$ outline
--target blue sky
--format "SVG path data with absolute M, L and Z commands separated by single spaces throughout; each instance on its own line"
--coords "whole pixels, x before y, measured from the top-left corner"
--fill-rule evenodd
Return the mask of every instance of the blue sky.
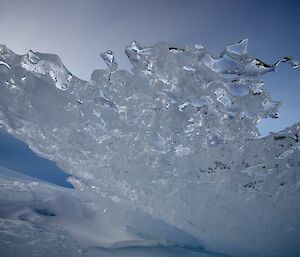
M 249 53 L 268 63 L 272 63 L 289 54 L 300 61 L 300 49 L 299 45 L 300 37 L 299 27 L 300 23 L 300 1 L 294 0 L 250 0 L 180 0 L 118 0 L 77 0 L 69 1 L 46 0 L 8 1 L 0 0 L 1 11 L 0 20 L 0 44 L 5 44 L 15 52 L 21 55 L 30 49 L 41 52 L 46 52 L 58 54 L 68 69 L 77 76 L 88 80 L 93 69 L 106 68 L 98 54 L 108 49 L 114 50 L 120 68 L 131 69 L 124 53 L 124 47 L 134 39 L 145 45 L 150 45 L 160 41 L 165 41 L 185 45 L 201 44 L 215 54 L 219 54 L 226 45 L 244 38 L 249 38 Z M 300 70 L 293 70 L 282 64 L 277 73 L 269 74 L 264 77 L 265 85 L 269 90 L 273 99 L 283 101 L 279 119 L 263 121 L 259 127 L 264 136 L 270 131 L 277 131 L 291 125 L 300 120 L 300 98 Z M 17 156 L 13 143 L 2 134 L 0 138 L 0 160 L 11 160 Z M 33 159 L 26 157 L 29 163 L 36 163 Z

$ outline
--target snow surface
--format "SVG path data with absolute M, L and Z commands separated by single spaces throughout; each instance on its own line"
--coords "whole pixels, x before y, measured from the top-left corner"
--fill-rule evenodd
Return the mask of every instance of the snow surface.
M 134 41 L 124 49 L 133 66 L 132 73 L 119 69 L 111 50 L 100 55 L 108 66 L 108 70 L 94 70 L 90 81 L 83 81 L 69 72 L 56 55 L 29 52 L 24 55 L 16 55 L 4 45 L 0 46 L 0 124 L 4 130 L 28 144 L 35 153 L 56 162 L 58 166 L 70 174 L 69 181 L 76 189 L 68 189 L 38 181 L 32 181 L 0 167 L 0 251 L 6 256 L 75 256 L 222 256 L 213 252 L 243 257 L 297 257 L 300 252 L 300 180 L 300 123 L 291 127 L 263 138 L 258 138 L 257 123 L 264 118 L 277 118 L 280 103 L 272 100 L 263 86 L 262 75 L 275 70 L 282 61 L 294 68 L 299 67 L 299 62 L 287 57 L 271 65 L 247 55 L 248 39 L 244 39 L 237 43 L 226 47 L 220 56 L 214 56 L 201 46 L 176 46 L 165 43 L 160 43 L 150 47 L 145 47 Z
M 223 255 L 206 252 L 198 241 L 185 233 L 162 222 L 154 219 L 136 211 L 131 211 L 127 217 L 126 223 L 116 220 L 116 214 L 111 215 L 109 210 L 105 211 L 94 204 L 79 198 L 74 190 L 57 186 L 37 180 L 33 181 L 32 178 L 0 166 L 0 180 L 1 184 L 0 195 L 0 244 L 1 256 L 102 256 L 177 256 L 222 257 Z M 190 246 L 190 248 L 177 248 L 183 245 Z M 103 205 L 110 204 L 103 199 Z M 123 206 L 117 206 L 119 210 Z M 136 226 L 139 230 L 137 234 Z

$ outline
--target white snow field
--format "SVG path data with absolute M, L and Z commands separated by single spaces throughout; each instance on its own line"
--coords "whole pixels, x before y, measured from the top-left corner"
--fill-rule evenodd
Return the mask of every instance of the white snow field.
M 58 56 L 30 51 L 24 55 L 17 55 L 4 45 L 0 45 L 0 125 L 3 130 L 26 143 L 37 155 L 50 159 L 71 176 L 67 179 L 76 189 L 65 188 L 20 175 L 16 172 L 0 167 L 0 257 L 35 256 L 73 256 L 95 257 L 118 256 L 165 257 L 169 256 L 218 257 L 224 256 L 249 257 L 295 257 L 300 255 L 300 123 L 291 127 L 263 138 L 258 138 L 257 123 L 264 118 L 277 118 L 280 102 L 273 101 L 263 86 L 262 75 L 276 69 L 280 63 L 287 63 L 293 68 L 299 67 L 299 62 L 287 57 L 271 65 L 250 56 L 247 52 L 248 39 L 244 39 L 235 44 L 227 46 L 219 56 L 212 55 L 202 45 L 188 46 L 179 46 L 161 42 L 153 46 L 145 47 L 134 41 L 124 49 L 133 67 L 131 72 L 120 70 L 111 50 L 100 55 L 109 67 L 105 70 L 94 70 L 89 81 L 81 80 L 65 68 Z

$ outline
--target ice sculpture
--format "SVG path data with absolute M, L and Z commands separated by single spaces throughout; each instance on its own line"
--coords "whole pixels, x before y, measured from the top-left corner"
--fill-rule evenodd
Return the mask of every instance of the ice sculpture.
M 132 73 L 125 70 L 119 70 L 112 51 L 100 54 L 109 68 L 93 71 L 90 81 L 83 81 L 68 71 L 56 55 L 29 52 L 24 55 L 16 55 L 4 45 L 0 46 L 0 123 L 4 130 L 25 142 L 38 154 L 56 162 L 58 166 L 70 174 L 69 180 L 77 190 L 77 197 L 97 206 L 95 213 L 106 212 L 117 220 L 118 227 L 125 226 L 124 233 L 135 235 L 127 242 L 138 242 L 137 235 L 147 234 L 146 230 L 140 233 L 141 225 L 130 226 L 130 216 L 136 216 L 138 212 L 167 224 L 192 237 L 184 245 L 200 245 L 211 251 L 238 256 L 254 257 L 298 256 L 300 252 L 300 202 L 299 198 L 300 142 L 300 123 L 264 138 L 258 138 L 257 123 L 264 118 L 277 118 L 280 102 L 273 101 L 263 86 L 262 75 L 275 70 L 282 61 L 294 68 L 299 67 L 299 63 L 288 56 L 270 66 L 246 53 L 248 40 L 244 39 L 237 43 L 226 47 L 220 56 L 214 56 L 200 45 L 181 47 L 161 42 L 151 47 L 145 47 L 134 41 L 126 47 L 125 52 L 133 66 Z M 178 244 L 185 236 L 180 236 L 171 242 Z M 157 243 L 168 242 L 171 233 Z M 100 245 L 105 248 L 115 244 Z

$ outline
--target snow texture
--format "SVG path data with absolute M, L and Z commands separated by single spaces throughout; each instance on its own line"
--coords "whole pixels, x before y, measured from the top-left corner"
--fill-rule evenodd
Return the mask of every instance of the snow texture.
M 31 52 L 24 55 L 16 55 L 4 45 L 0 45 L 0 125 L 7 132 L 28 144 L 35 153 L 56 162 L 58 166 L 70 174 L 69 181 L 76 189 L 65 189 L 38 181 L 31 181 L 9 176 L 3 170 L 0 179 L 1 201 L 0 250 L 7 256 L 21 256 L 26 251 L 32 256 L 87 256 L 122 256 L 141 256 L 140 248 L 151 247 L 143 256 L 218 256 L 210 252 L 216 252 L 235 256 L 256 257 L 295 257 L 300 255 L 300 176 L 300 123 L 291 127 L 263 138 L 258 138 L 257 123 L 264 118 L 277 118 L 280 102 L 273 101 L 263 86 L 262 75 L 276 69 L 281 62 L 288 63 L 293 68 L 299 67 L 299 63 L 288 56 L 270 66 L 246 53 L 248 40 L 244 39 L 237 43 L 226 47 L 220 56 L 214 56 L 200 45 L 182 47 L 161 43 L 147 48 L 134 41 L 124 51 L 132 64 L 132 72 L 119 69 L 111 50 L 100 55 L 109 68 L 93 71 L 90 81 L 81 80 L 67 70 L 56 55 Z M 178 247 L 191 247 L 197 251 L 178 249 Z M 169 246 L 168 251 L 157 246 Z

